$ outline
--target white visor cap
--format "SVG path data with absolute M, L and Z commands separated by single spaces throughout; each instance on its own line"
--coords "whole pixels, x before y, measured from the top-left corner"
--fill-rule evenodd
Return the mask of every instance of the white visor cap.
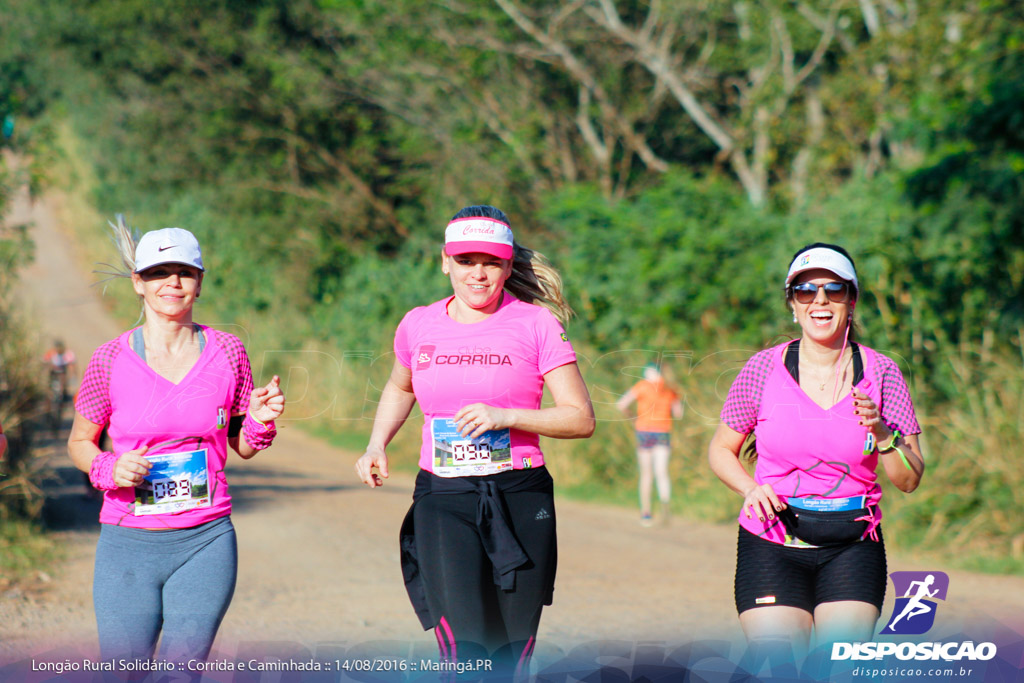
M 505 222 L 485 217 L 468 217 L 453 220 L 448 224 L 445 234 L 445 250 L 448 255 L 455 255 L 469 253 L 483 253 L 507 260 L 512 260 L 514 256 L 514 243 L 512 230 Z
M 815 269 L 822 269 L 830 271 L 842 279 L 852 282 L 856 290 L 859 291 L 859 284 L 853 264 L 848 258 L 838 251 L 825 247 L 816 247 L 800 254 L 793 262 L 790 267 L 785 282 L 785 288 L 788 288 L 795 277 L 802 272 Z

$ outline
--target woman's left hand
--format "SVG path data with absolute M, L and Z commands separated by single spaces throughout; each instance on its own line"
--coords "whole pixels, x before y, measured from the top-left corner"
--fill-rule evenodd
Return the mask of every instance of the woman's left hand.
M 888 426 L 881 419 L 880 410 L 875 402 L 866 394 L 854 387 L 852 393 L 854 400 L 854 414 L 860 417 L 859 424 L 868 428 L 874 436 L 877 443 L 882 443 L 891 437 L 892 433 Z
M 457 412 L 453 420 L 463 437 L 476 438 L 489 430 L 506 428 L 511 426 L 508 415 L 508 411 L 481 403 L 474 403 L 464 407 Z
M 285 407 L 285 397 L 279 385 L 281 380 L 276 374 L 266 386 L 253 389 L 250 399 L 249 410 L 253 417 L 261 422 L 266 423 L 273 421 L 282 415 Z

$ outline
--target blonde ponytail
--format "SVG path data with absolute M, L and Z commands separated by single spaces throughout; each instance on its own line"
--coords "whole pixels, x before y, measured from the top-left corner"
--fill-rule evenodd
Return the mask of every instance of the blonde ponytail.
M 563 325 L 576 314 L 564 297 L 561 277 L 545 256 L 514 241 L 513 245 L 514 253 L 512 273 L 505 284 L 505 289 L 524 302 L 543 306 L 552 312 Z
M 110 237 L 116 248 L 121 262 L 120 266 L 104 262 L 98 265 L 105 266 L 106 270 L 97 269 L 93 271 L 98 274 L 107 275 L 100 283 L 105 283 L 117 278 L 130 278 L 135 269 L 135 258 L 136 248 L 139 237 L 138 230 L 127 226 L 124 215 L 119 213 L 115 217 L 116 223 L 108 222 L 112 233 Z
M 503 287 L 521 301 L 546 307 L 563 325 L 576 314 L 564 297 L 561 277 L 544 255 L 513 241 L 513 256 L 512 273 Z M 455 214 L 451 220 L 477 217 L 488 218 L 502 223 L 511 229 L 511 224 L 506 214 L 498 208 L 488 205 L 474 205 L 465 207 Z

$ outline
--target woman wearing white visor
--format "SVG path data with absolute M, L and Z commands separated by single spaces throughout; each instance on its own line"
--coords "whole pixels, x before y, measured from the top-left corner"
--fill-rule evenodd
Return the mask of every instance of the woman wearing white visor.
M 801 332 L 799 339 L 759 352 L 747 361 L 733 384 L 721 412 L 721 422 L 708 449 L 711 467 L 727 486 L 743 497 L 734 595 L 741 625 L 749 641 L 786 641 L 798 655 L 807 650 L 813 630 L 819 643 L 837 640 L 870 640 L 884 597 L 887 578 L 879 502 L 882 494 L 875 472 L 880 461 L 887 477 L 905 493 L 915 490 L 925 469 L 917 435 L 921 432 L 902 372 L 893 360 L 855 341 L 853 317 L 860 289 L 853 261 L 842 247 L 816 242 L 795 253 L 785 279 L 785 299 Z M 742 446 L 751 434 L 755 437 L 746 451 L 757 459 L 753 478 L 739 461 Z

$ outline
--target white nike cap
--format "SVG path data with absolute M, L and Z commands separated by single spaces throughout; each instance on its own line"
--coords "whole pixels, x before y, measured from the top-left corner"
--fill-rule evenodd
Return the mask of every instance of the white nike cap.
M 204 270 L 200 246 L 196 238 L 190 231 L 175 227 L 146 232 L 141 238 L 136 248 L 135 257 L 135 272 L 139 273 L 154 266 L 170 263 L 177 263 L 195 267 L 202 271 Z

